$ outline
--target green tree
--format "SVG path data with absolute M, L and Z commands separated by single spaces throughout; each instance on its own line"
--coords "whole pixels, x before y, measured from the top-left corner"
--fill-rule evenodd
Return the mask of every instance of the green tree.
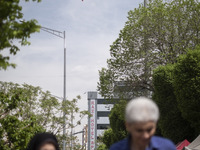
M 199 113 L 200 105 L 200 48 L 199 46 L 193 51 L 188 51 L 187 55 L 182 55 L 180 56 L 176 65 L 174 69 L 174 86 L 178 104 L 179 107 L 183 117 L 190 122 L 191 125 L 195 130 L 198 135 L 200 132 L 200 120 L 198 119 L 200 116 L 200 111 Z
M 109 116 L 110 124 L 111 128 L 113 132 L 112 140 L 112 144 L 125 138 L 126 136 L 127 138 L 127 133 L 125 125 L 125 110 L 127 102 L 126 100 L 122 100 L 118 103 L 114 105 L 116 106 L 113 107 Z
M 112 133 L 114 133 L 112 129 L 113 128 L 110 128 L 106 130 L 103 135 L 102 141 L 106 146 L 107 149 L 111 148 L 110 147 L 114 142 L 113 143 L 113 138 L 114 134 Z
M 77 136 L 74 136 L 73 133 L 70 132 L 74 130 L 75 126 L 76 127 L 80 125 L 81 125 L 81 120 L 86 116 L 90 116 L 90 114 L 89 112 L 85 110 L 81 111 L 79 107 L 77 105 L 79 101 L 81 98 L 82 97 L 78 96 L 77 97 L 71 100 L 67 100 L 63 103 L 63 107 L 64 108 L 60 109 L 66 113 L 66 118 L 67 122 L 66 129 L 68 129 L 67 135 L 65 137 L 61 136 L 60 141 L 64 139 L 62 138 L 66 138 L 67 143 L 66 145 L 66 149 L 71 149 L 71 142 L 73 143 L 72 148 L 78 150 L 83 148 L 81 147 L 77 138 Z M 62 117 L 61 120 L 63 120 Z M 81 148 L 79 148 L 80 146 Z
M 153 81 L 154 89 L 153 98 L 159 107 L 160 111 L 160 118 L 158 124 L 159 129 L 161 130 L 161 134 L 165 137 L 169 138 L 170 139 L 175 143 L 177 143 L 184 140 L 184 139 L 191 140 L 191 141 L 195 138 L 194 129 L 191 127 L 189 122 L 183 118 L 181 113 L 179 109 L 178 108 L 178 104 L 177 102 L 173 85 L 174 79 L 173 70 L 174 72 L 174 65 L 169 65 L 165 66 L 161 66 L 154 70 L 153 77 Z
M 98 90 L 103 97 L 108 98 L 114 97 L 114 93 L 116 93 L 116 82 L 120 81 L 124 81 L 124 82 L 128 88 L 124 91 L 117 91 L 121 93 L 122 97 L 128 93 L 133 93 L 130 95 L 135 96 L 146 95 L 146 91 L 153 91 L 152 78 L 152 72 L 158 65 L 165 65 L 168 63 L 175 63 L 177 57 L 181 54 L 186 53 L 185 49 L 188 48 L 194 49 L 196 45 L 200 43 L 200 38 L 199 34 L 200 28 L 199 24 L 200 20 L 200 2 L 196 0 L 150 0 L 146 8 L 144 8 L 142 4 L 136 9 L 129 11 L 128 16 L 128 20 L 125 24 L 124 28 L 120 31 L 119 36 L 110 47 L 110 52 L 111 58 L 107 60 L 108 68 L 102 68 L 99 73 L 99 77 Z
M 97 150 L 108 150 L 105 144 L 102 144 L 98 146 Z
M 125 110 L 127 102 L 126 100 L 122 100 L 120 101 L 114 105 L 109 116 L 110 124 L 110 128 L 104 132 L 101 142 L 106 145 L 106 148 L 109 149 L 111 145 L 127 137 L 127 133 L 125 125 Z
M 70 136 L 71 132 L 67 132 L 66 136 L 63 137 L 62 133 L 63 125 L 63 112 L 65 110 L 67 123 L 66 127 L 67 131 L 72 129 L 76 126 L 80 124 L 83 117 L 89 113 L 86 111 L 82 111 L 78 108 L 77 104 L 80 99 L 80 96 L 72 100 L 66 100 L 63 104 L 63 100 L 59 100 L 52 96 L 50 92 L 46 91 L 46 92 L 42 91 L 40 87 L 34 87 L 30 85 L 24 84 L 22 85 L 4 82 L 0 82 L 0 126 L 2 127 L 0 130 L 0 149 L 5 150 L 24 150 L 30 139 L 35 133 L 45 131 L 54 133 L 58 138 L 61 145 L 64 137 L 68 143 L 73 140 L 74 143 L 77 140 L 75 136 Z M 70 121 L 75 118 L 75 114 L 81 115 L 73 122 Z
M 9 66 L 13 67 L 17 66 L 16 65 L 10 62 L 10 56 L 6 56 L 2 54 L 2 51 L 7 51 L 12 55 L 16 55 L 19 50 L 20 50 L 17 41 L 19 42 L 21 46 L 28 45 L 31 43 L 27 41 L 29 40 L 28 39 L 33 32 L 39 31 L 39 27 L 36 20 L 22 21 L 23 19 L 22 7 L 19 5 L 20 0 L 8 0 L 10 1 L 5 0 L 1 0 L 0 3 L 0 34 L 0 53 L 0 70 L 4 69 L 5 71 Z M 31 0 L 34 1 L 40 2 L 40 0 Z M 25 0 L 28 1 L 30 0 Z
M 28 102 L 28 98 L 25 94 L 26 90 L 25 90 L 17 84 L 0 82 L 0 117 L 1 115 L 0 122 L 0 127 L 1 125 L 0 134 L 0 149 L 5 150 L 21 150 L 25 149 L 31 137 L 37 132 L 45 131 L 43 127 L 36 121 L 37 119 L 36 115 L 34 114 L 27 116 L 25 120 L 24 118 L 25 114 L 22 114 L 25 112 L 26 114 L 29 113 L 29 109 L 24 111 L 21 106 L 22 105 Z M 30 93 L 26 92 L 30 95 L 34 96 L 34 94 L 29 91 Z

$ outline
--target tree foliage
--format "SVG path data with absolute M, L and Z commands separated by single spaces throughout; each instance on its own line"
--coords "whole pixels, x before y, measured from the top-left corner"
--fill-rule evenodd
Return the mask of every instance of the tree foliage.
M 195 130 L 198 135 L 200 132 L 200 122 L 198 118 L 200 117 L 200 111 L 199 113 L 200 107 L 200 48 L 199 46 L 193 51 L 188 51 L 187 55 L 183 55 L 179 58 L 177 63 L 174 69 L 174 83 L 175 93 L 177 98 L 178 104 L 179 107 L 183 117 L 189 121 L 191 125 Z
M 124 81 L 126 84 L 127 90 L 123 91 L 116 91 L 121 93 L 123 96 L 131 92 L 133 96 L 145 95 L 146 91 L 153 91 L 152 80 L 152 71 L 158 66 L 176 62 L 176 58 L 181 54 L 186 53 L 185 49 L 187 48 L 194 49 L 196 45 L 200 43 L 200 38 L 199 34 L 200 28 L 199 24 L 200 22 L 200 2 L 196 0 L 150 0 L 146 8 L 141 5 L 135 9 L 128 12 L 128 20 L 125 24 L 124 28 L 120 31 L 119 36 L 110 47 L 110 52 L 111 58 L 107 60 L 108 68 L 103 68 L 99 72 L 99 76 L 98 90 L 103 97 L 112 98 L 114 95 L 117 81 Z
M 112 141 L 114 143 L 123 139 L 127 136 L 127 134 L 125 124 L 125 110 L 127 102 L 126 100 L 122 100 L 118 103 L 114 105 L 116 106 L 113 107 L 109 116 L 110 124 L 111 127 L 113 132 Z
M 112 129 L 113 128 L 110 128 L 108 129 L 104 132 L 102 141 L 106 146 L 107 149 L 111 147 L 110 146 L 114 143 L 113 138 L 114 134 L 112 133 L 114 133 Z
M 161 119 L 159 123 L 159 129 L 164 136 L 171 138 L 175 142 L 180 141 L 184 138 L 192 139 L 200 130 L 199 121 L 197 121 L 199 107 L 199 71 L 200 69 L 197 62 L 199 62 L 198 56 L 196 53 L 196 57 L 192 55 L 191 60 L 187 60 L 189 56 L 185 55 L 188 51 L 187 48 L 194 52 L 195 47 L 200 43 L 200 38 L 199 34 L 200 30 L 200 17 L 200 2 L 196 0 L 150 0 L 146 8 L 142 4 L 137 8 L 128 12 L 128 20 L 125 24 L 124 28 L 120 31 L 119 36 L 113 43 L 110 48 L 110 52 L 111 58 L 107 60 L 108 67 L 99 71 L 99 77 L 98 90 L 104 98 L 115 98 L 116 94 L 120 98 L 129 95 L 130 99 L 136 96 L 149 95 L 154 92 L 154 98 L 160 107 L 161 115 Z M 168 64 L 175 64 L 174 66 L 170 65 L 165 68 L 159 67 L 153 74 L 153 70 L 160 66 L 164 66 Z M 196 132 L 194 134 L 194 128 Z M 177 62 L 177 59 L 180 56 Z
M 154 87 L 153 98 L 159 107 L 160 111 L 160 118 L 158 124 L 159 130 L 161 131 L 161 135 L 170 139 L 175 143 L 177 143 L 186 139 L 191 141 L 198 135 L 200 131 L 199 127 L 200 123 L 198 119 L 200 116 L 199 110 L 200 108 L 200 77 L 200 46 L 197 46 L 195 49 L 187 50 L 187 54 L 183 54 L 179 56 L 176 63 L 163 66 L 160 66 L 154 70 L 153 74 L 153 78 L 152 82 Z M 126 130 L 124 124 L 124 114 L 126 101 L 122 101 L 114 106 L 109 117 L 110 121 L 111 128 L 104 133 L 103 140 L 104 144 L 109 148 L 112 144 L 126 137 Z
M 75 141 L 77 137 L 71 137 L 74 139 L 71 139 L 70 132 L 67 132 L 66 136 L 63 137 L 62 133 L 63 125 L 63 110 L 66 114 L 66 119 L 68 123 L 66 125 L 66 129 L 70 129 L 73 128 L 81 123 L 81 119 L 89 112 L 85 111 L 81 111 L 77 106 L 78 100 L 80 100 L 80 96 L 72 100 L 66 100 L 63 104 L 63 100 L 59 100 L 52 96 L 50 92 L 46 92 L 42 91 L 40 87 L 34 87 L 30 85 L 25 84 L 21 85 L 17 84 L 4 82 L 0 82 L 0 135 L 0 150 L 24 150 L 30 139 L 35 133 L 45 131 L 54 133 L 58 138 L 61 144 L 64 137 L 68 144 L 71 140 Z M 70 121 L 74 119 L 76 114 L 81 115 L 73 122 Z
M 105 144 L 102 144 L 98 146 L 97 150 L 108 150 Z
M 176 63 L 163 66 L 160 66 L 154 70 L 153 75 L 153 82 L 154 89 L 153 94 L 153 98 L 159 107 L 161 116 L 158 125 L 160 131 L 162 136 L 169 138 L 175 142 L 173 143 L 177 143 L 185 139 L 191 141 L 198 135 L 200 131 L 199 127 L 200 123 L 198 119 L 200 116 L 199 110 L 200 108 L 200 86 L 200 46 L 197 46 L 195 49 L 187 50 L 187 54 L 183 54 L 179 56 Z M 125 102 L 122 101 L 114 106 L 109 117 L 110 121 L 111 128 L 104 133 L 103 140 L 104 144 L 108 147 L 114 143 L 120 140 L 126 136 L 126 131 L 124 125 L 124 118 Z
M 39 26 L 37 25 L 37 21 L 33 19 L 28 21 L 21 21 L 25 19 L 23 19 L 22 6 L 20 6 L 20 0 L 8 0 L 10 1 L 5 0 L 1 0 L 0 3 L 0 52 L 0 70 L 4 69 L 5 70 L 10 66 L 15 68 L 15 64 L 11 63 L 9 59 L 10 59 L 10 56 L 5 56 L 5 53 L 3 55 L 2 51 L 7 51 L 7 53 L 10 53 L 10 55 L 16 55 L 19 50 L 20 50 L 17 41 L 19 42 L 21 46 L 28 45 L 31 43 L 27 41 L 29 40 L 28 39 L 33 32 L 39 31 Z M 35 1 L 40 2 L 40 0 L 32 0 Z M 30 0 L 25 0 L 28 1 Z
M 109 116 L 110 124 L 110 128 L 104 132 L 102 139 L 102 141 L 106 146 L 107 149 L 109 149 L 111 145 L 127 137 L 127 133 L 125 125 L 125 117 L 124 112 L 125 114 L 125 109 L 127 102 L 126 100 L 121 100 L 119 103 L 115 104 L 111 111 L 110 115 Z
M 190 124 L 187 120 L 183 118 L 181 112 L 178 108 L 178 103 L 177 101 L 173 84 L 174 80 L 174 76 L 173 73 L 174 69 L 174 65 L 169 65 L 165 66 L 161 66 L 154 70 L 153 77 L 153 81 L 154 89 L 153 98 L 159 107 L 160 111 L 160 118 L 158 124 L 159 129 L 161 130 L 161 134 L 165 137 L 169 138 L 170 139 L 175 143 L 177 143 L 184 140 L 185 139 L 192 141 L 195 137 L 194 130 L 190 125 Z

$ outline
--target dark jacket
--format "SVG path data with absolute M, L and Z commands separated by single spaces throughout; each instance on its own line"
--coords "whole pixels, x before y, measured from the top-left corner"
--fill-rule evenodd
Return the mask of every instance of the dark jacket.
M 176 150 L 176 148 L 174 144 L 169 140 L 161 137 L 155 136 L 154 135 L 151 139 L 150 144 L 148 148 L 145 150 Z M 110 148 L 110 150 L 131 150 L 130 143 L 131 139 L 130 141 L 130 137 L 125 139 L 121 141 L 120 141 L 117 143 L 113 144 Z

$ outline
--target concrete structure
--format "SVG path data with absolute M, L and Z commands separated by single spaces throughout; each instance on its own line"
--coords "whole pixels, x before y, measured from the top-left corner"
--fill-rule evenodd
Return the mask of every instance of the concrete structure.
M 88 110 L 91 114 L 92 115 L 89 119 L 88 117 L 88 150 L 95 150 L 96 146 L 97 147 L 96 143 L 98 136 L 102 135 L 105 130 L 110 126 L 109 117 L 110 112 L 114 105 L 114 103 L 113 101 L 109 101 L 104 99 L 95 92 L 88 92 Z

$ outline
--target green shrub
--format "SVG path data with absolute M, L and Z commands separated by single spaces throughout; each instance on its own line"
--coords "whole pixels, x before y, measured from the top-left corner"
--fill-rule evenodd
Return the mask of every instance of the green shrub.
M 194 127 L 197 134 L 199 134 L 200 132 L 200 81 L 200 47 L 197 47 L 195 50 L 191 51 L 191 50 L 185 55 L 181 55 L 178 60 L 177 64 L 175 65 L 174 72 L 174 84 L 175 92 L 179 108 L 182 113 L 182 116 L 190 122 L 192 127 Z
M 174 93 L 173 81 L 174 81 L 173 73 L 174 69 L 174 65 L 169 65 L 165 66 L 161 66 L 154 70 L 153 77 L 153 81 L 154 89 L 153 98 L 159 107 L 160 111 L 160 118 L 158 124 L 159 127 L 163 136 L 171 139 L 175 143 L 177 143 L 185 139 L 186 139 L 190 140 L 194 138 L 194 131 L 190 126 L 189 122 L 183 118 L 177 104 L 176 97 Z

